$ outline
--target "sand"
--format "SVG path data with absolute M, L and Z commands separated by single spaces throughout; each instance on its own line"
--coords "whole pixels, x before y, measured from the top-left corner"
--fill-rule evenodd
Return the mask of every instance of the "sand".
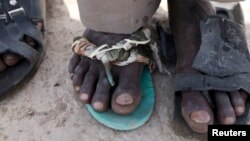
M 171 126 L 173 111 L 173 90 L 174 88 L 173 79 L 165 75 L 154 73 L 154 80 L 156 96 L 156 103 L 153 115 L 149 121 L 142 127 L 134 131 L 128 132 L 120 132 L 112 130 L 103 126 L 90 117 L 90 116 L 74 92 L 72 88 L 69 74 L 67 70 L 69 60 L 72 54 L 70 47 L 73 37 L 82 34 L 85 29 L 80 22 L 76 2 L 76 0 L 50 0 L 47 6 L 47 53 L 44 60 L 35 76 L 22 87 L 13 93 L 0 99 L 0 141 L 91 141 L 178 141 L 184 141 L 193 140 L 190 138 L 186 138 L 176 135 Z M 249 27 L 247 30 L 248 37 L 250 37 L 250 2 L 244 2 L 243 6 L 246 17 L 246 22 Z

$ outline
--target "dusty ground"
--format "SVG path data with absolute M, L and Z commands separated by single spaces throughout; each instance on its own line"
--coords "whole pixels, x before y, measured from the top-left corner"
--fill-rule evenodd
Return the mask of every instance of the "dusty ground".
M 76 6 L 76 0 L 53 0 L 48 4 L 47 19 L 48 43 L 46 56 L 39 70 L 33 78 L 23 87 L 16 92 L 0 100 L 0 140 L 3 141 L 81 141 L 89 140 L 94 141 L 153 141 L 187 141 L 192 139 L 177 136 L 171 127 L 173 103 L 173 81 L 169 77 L 156 73 L 154 77 L 156 96 L 156 106 L 152 117 L 148 123 L 135 131 L 129 132 L 118 132 L 104 127 L 92 119 L 74 93 L 71 86 L 71 82 L 67 70 L 68 61 L 72 53 L 69 47 L 72 37 L 82 34 L 84 29 L 79 20 L 78 12 Z M 246 22 L 249 26 L 247 31 L 250 38 L 250 2 L 244 2 L 243 6 L 246 17 Z

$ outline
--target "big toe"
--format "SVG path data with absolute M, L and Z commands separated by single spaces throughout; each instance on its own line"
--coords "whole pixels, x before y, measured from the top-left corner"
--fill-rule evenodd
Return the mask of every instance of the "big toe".
M 212 110 L 211 109 L 209 104 L 203 95 L 199 92 L 182 92 L 182 114 L 186 122 L 192 130 L 193 130 L 199 133 L 206 133 L 208 130 L 208 125 L 213 124 L 214 119 Z
M 121 70 L 119 73 L 119 80 L 118 85 L 113 95 L 111 104 L 113 111 L 119 114 L 129 114 L 133 112 L 137 107 L 141 99 L 139 83 L 140 82 L 140 78 L 143 68 L 143 64 L 139 63 L 133 63 L 125 67 L 121 68 Z

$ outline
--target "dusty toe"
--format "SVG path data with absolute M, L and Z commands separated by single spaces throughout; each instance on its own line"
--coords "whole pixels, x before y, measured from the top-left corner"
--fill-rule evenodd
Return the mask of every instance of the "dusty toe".
M 199 133 L 206 133 L 208 129 L 208 125 L 213 124 L 214 118 L 213 113 L 211 109 L 209 104 L 205 98 L 200 92 L 195 91 L 192 91 L 188 92 L 182 92 L 182 114 L 185 120 L 189 126 L 193 130 Z
M 138 105 L 140 101 L 141 97 L 140 92 L 140 88 L 139 84 L 141 75 L 143 68 L 144 65 L 141 63 L 135 63 L 131 64 L 122 68 L 119 74 L 119 78 L 118 85 L 113 95 L 111 104 L 112 106 L 113 111 L 114 111 L 119 114 L 128 114 L 134 111 Z
M 239 91 L 234 91 L 236 92 L 230 92 L 229 96 L 230 96 L 231 103 L 234 109 L 236 116 L 241 116 L 245 111 L 245 103 L 244 99 L 241 95 Z
M 80 99 L 85 103 L 90 103 L 93 95 L 95 91 L 96 88 L 99 75 L 98 70 L 98 65 L 97 61 L 93 60 L 89 69 L 84 78 L 82 85 L 80 89 Z
M 232 105 L 231 104 L 230 99 L 227 93 L 223 92 L 215 92 L 215 99 L 217 111 L 217 118 L 219 122 L 220 123 L 226 125 L 234 124 L 236 120 L 236 117 L 234 109 Z
M 80 91 L 82 84 L 84 80 L 84 78 L 86 74 L 89 69 L 89 63 L 88 59 L 84 58 L 82 58 L 78 65 L 76 67 L 74 71 L 72 79 L 73 83 L 74 89 L 77 93 Z
M 101 112 L 106 111 L 109 105 L 110 99 L 110 92 L 111 84 L 110 86 L 109 82 L 106 77 L 102 77 L 99 81 L 97 85 L 95 93 L 92 100 L 92 107 L 97 111 Z

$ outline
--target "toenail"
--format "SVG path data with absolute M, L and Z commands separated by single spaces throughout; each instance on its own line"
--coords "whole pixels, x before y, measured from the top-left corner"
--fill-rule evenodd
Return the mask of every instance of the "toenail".
M 13 57 L 8 55 L 6 58 L 6 61 L 12 61 L 14 58 Z
M 104 104 L 101 102 L 94 102 L 93 107 L 95 110 L 102 110 L 104 108 Z
M 81 94 L 80 97 L 81 100 L 85 102 L 88 100 L 88 95 L 86 94 Z
M 79 86 L 75 86 L 75 91 L 78 92 L 80 91 L 80 87 Z
M 226 117 L 224 120 L 224 124 L 228 124 L 226 125 L 230 124 L 228 125 L 233 124 L 235 123 L 235 118 L 233 117 Z
M 244 106 L 238 106 L 236 109 L 237 113 L 242 114 L 246 111 L 245 110 Z
M 124 94 L 119 95 L 116 99 L 116 103 L 120 105 L 129 105 L 133 103 L 134 101 L 134 100 L 131 95 L 130 95 L 126 93 Z
M 191 120 L 192 120 L 196 123 L 200 123 L 204 124 L 205 123 L 209 123 L 209 122 L 211 119 L 210 115 L 206 112 L 204 111 L 195 111 L 197 112 L 192 112 L 190 116 Z

